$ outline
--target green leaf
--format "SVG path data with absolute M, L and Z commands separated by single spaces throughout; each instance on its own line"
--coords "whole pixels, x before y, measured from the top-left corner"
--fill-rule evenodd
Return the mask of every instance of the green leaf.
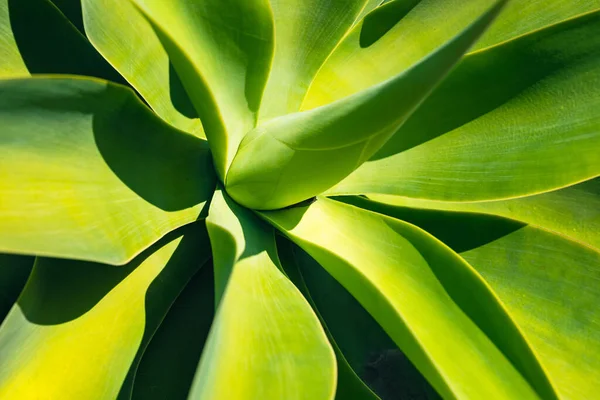
M 575 17 L 581 14 L 600 9 L 600 0 L 573 0 L 569 1 L 559 0 L 538 0 L 534 2 L 527 0 L 510 0 L 507 6 L 498 19 L 474 46 L 473 50 L 479 50 L 546 27 Z
M 332 194 L 389 194 L 425 199 L 452 201 L 494 200 L 534 194 L 570 185 L 600 175 L 600 159 L 597 155 L 600 142 L 600 59 L 600 10 L 467 56 L 450 76 L 372 159 L 327 193 Z
M 174 300 L 192 276 L 209 257 L 208 238 L 203 224 L 195 224 L 183 228 L 165 238 L 125 266 L 118 268 L 109 265 L 67 260 L 38 258 L 25 290 L 0 329 L 0 346 L 3 356 L 0 360 L 0 397 L 19 399 L 52 398 L 79 399 L 129 399 L 136 367 L 147 344 Z
M 446 398 L 484 398 L 491 396 L 502 398 L 557 398 L 534 355 L 502 305 L 478 274 L 456 254 L 427 233 L 407 223 L 327 199 L 320 199 L 309 206 L 260 213 L 311 255 L 363 305 L 371 314 L 439 393 Z M 444 334 L 444 340 L 439 340 L 439 333 Z
M 212 265 L 206 264 L 194 276 L 173 304 L 165 318 L 151 340 L 143 355 L 136 373 L 132 395 L 132 400 L 171 400 L 186 399 L 200 358 L 201 353 L 211 325 L 214 313 L 214 294 Z
M 477 269 L 498 294 L 532 346 L 561 398 L 584 399 L 594 398 L 598 392 L 600 378 L 596 372 L 600 370 L 600 351 L 598 347 L 600 340 L 600 314 L 598 306 L 600 299 L 600 253 L 533 227 L 526 227 L 487 245 L 462 253 L 463 257 Z
M 0 81 L 0 204 L 0 251 L 89 260 L 112 264 L 124 264 L 171 230 L 196 220 L 210 197 L 215 184 L 208 148 L 204 141 L 176 130 L 151 113 L 129 89 L 102 81 L 70 78 L 26 78 Z
M 260 120 L 264 121 L 299 110 L 307 90 L 319 68 L 367 6 L 373 7 L 370 0 L 270 0 L 274 21 L 275 45 L 274 56 L 259 115 Z
M 68 74 L 93 76 L 123 83 L 121 76 L 107 63 L 100 56 L 89 42 L 49 0 L 0 0 L 0 61 L 0 78 L 29 76 L 31 74 Z
M 338 101 L 312 110 L 279 117 L 264 124 L 249 133 L 242 142 L 227 177 L 226 186 L 229 194 L 238 202 L 253 209 L 275 209 L 285 207 L 316 195 L 338 182 L 370 157 L 407 118 L 486 28 L 502 8 L 504 1 L 499 1 L 458 35 L 410 69 L 390 80 Z M 261 154 L 259 163 L 256 154 Z
M 387 3 L 368 15 L 338 46 L 319 71 L 313 82 L 304 102 L 303 109 L 309 109 L 329 103 L 384 81 L 403 71 L 444 43 L 455 33 L 457 29 L 475 18 L 483 7 L 490 4 L 489 0 L 450 1 L 430 0 L 396 0 Z M 579 14 L 600 8 L 600 0 L 538 0 L 534 2 L 527 0 L 511 0 L 476 45 L 475 49 L 481 49 L 564 20 Z
M 131 83 L 157 114 L 175 127 L 202 137 L 204 133 L 196 112 L 172 65 L 168 56 L 152 26 L 135 6 L 128 0 L 82 0 L 85 29 L 90 40 L 102 55 Z
M 336 352 L 338 363 L 338 385 L 336 399 L 369 399 L 378 398 L 369 388 L 373 388 L 383 399 L 392 398 L 408 398 L 437 399 L 438 397 L 426 381 L 400 351 L 395 344 L 365 309 L 359 304 L 357 300 L 320 266 L 316 261 L 300 248 L 289 241 L 283 239 L 278 241 L 278 249 L 283 267 L 290 278 L 308 300 L 320 319 Z
M 268 0 L 208 0 L 192 2 L 187 0 L 158 1 L 152 0 L 133 0 L 154 26 L 200 117 L 215 160 L 215 167 L 222 180 L 244 134 L 255 126 L 257 115 L 273 52 L 273 26 L 272 15 Z
M 6 316 L 18 298 L 31 272 L 35 258 L 33 257 L 19 256 L 4 254 L 0 254 L 0 324 Z
M 213 251 L 215 274 L 215 292 L 218 306 L 216 316 L 207 341 L 189 399 L 329 399 L 334 397 L 336 368 L 334 355 L 319 321 L 302 295 L 280 270 L 273 230 L 251 213 L 232 202 L 221 190 L 217 190 L 212 201 L 207 223 Z
M 414 209 L 383 205 L 363 199 L 353 198 L 352 203 L 407 220 L 425 229 L 449 245 L 477 269 L 497 294 L 531 346 L 561 398 L 578 399 L 595 398 L 600 379 L 594 372 L 600 369 L 600 352 L 597 344 L 600 340 L 600 311 L 597 306 L 600 300 L 600 252 L 537 227 L 495 216 L 472 213 Z
M 446 202 L 416 199 L 385 195 L 370 196 L 374 200 L 387 204 L 401 206 L 406 209 L 408 214 L 413 208 L 439 210 L 458 211 L 496 215 L 523 222 L 558 234 L 596 249 L 600 251 L 600 179 L 596 178 L 579 184 L 555 191 L 533 196 L 506 200 L 486 202 Z

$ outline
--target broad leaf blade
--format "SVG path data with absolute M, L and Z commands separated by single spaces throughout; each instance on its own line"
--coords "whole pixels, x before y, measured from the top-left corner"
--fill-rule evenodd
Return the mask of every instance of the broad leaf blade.
M 320 199 L 310 206 L 260 213 L 263 217 L 270 221 L 311 255 L 339 281 L 374 317 L 441 395 L 448 398 L 484 398 L 490 395 L 509 398 L 556 398 L 554 392 L 533 354 L 501 304 L 477 274 L 461 258 L 423 231 L 407 223 L 330 200 Z M 438 335 L 431 332 L 444 332 L 444 341 L 440 341 Z
M 600 350 L 597 345 L 600 336 L 599 311 L 600 292 L 597 283 L 600 278 L 600 252 L 543 229 L 495 216 L 471 213 L 413 209 L 388 206 L 355 198 L 351 201 L 358 206 L 365 207 L 417 224 L 448 244 L 478 270 L 498 295 L 532 347 L 561 398 L 583 399 L 594 398 L 600 380 L 594 372 L 600 369 Z
M 215 184 L 208 148 L 204 141 L 176 130 L 151 113 L 129 89 L 102 81 L 68 78 L 30 78 L 0 81 L 0 201 L 0 251 L 89 260 L 113 264 L 125 263 L 171 230 L 196 220 L 210 197 Z
M 184 286 L 210 255 L 206 231 L 203 225 L 197 224 L 184 228 L 164 239 L 125 266 L 118 268 L 109 265 L 67 260 L 38 258 L 31 276 L 23 293 L 0 329 L 0 346 L 3 356 L 0 362 L 0 397 L 25 399 L 40 398 L 63 398 L 84 399 L 129 398 L 135 370 L 145 348 L 172 303 Z
M 221 190 L 217 190 L 213 199 L 207 220 L 213 251 L 215 274 L 215 292 L 218 306 L 216 316 L 195 377 L 189 399 L 284 399 L 288 398 L 307 399 L 330 399 L 334 396 L 336 367 L 334 355 L 317 317 L 301 294 L 280 270 L 273 230 L 251 213 L 232 202 Z
M 154 26 L 200 117 L 215 160 L 215 167 L 222 180 L 244 134 L 255 126 L 257 116 L 273 53 L 273 22 L 268 0 L 205 0 L 197 3 L 184 0 L 163 1 L 143 0 L 133 0 Z
M 408 117 L 487 27 L 502 8 L 504 1 L 498 1 L 464 30 L 412 68 L 381 84 L 322 107 L 273 119 L 250 132 L 242 141 L 226 180 L 227 191 L 239 202 L 253 209 L 273 209 L 285 207 L 316 195 L 338 182 L 370 157 Z M 259 163 L 256 154 L 261 154 Z
M 451 1 L 429 0 L 395 0 L 385 4 L 362 20 L 335 50 L 322 67 L 312 84 L 303 105 L 304 109 L 315 108 L 367 88 L 388 79 L 406 69 L 447 40 L 461 27 L 476 17 L 482 8 L 489 4 L 488 0 Z M 511 0 L 498 17 L 473 48 L 478 49 L 490 46 L 565 20 L 577 15 L 600 8 L 600 0 L 575 0 L 571 1 L 555 0 Z
M 261 107 L 259 118 L 263 121 L 298 111 L 310 84 L 320 67 L 368 4 L 368 0 L 270 0 L 274 21 L 275 45 L 274 56 Z
M 335 194 L 390 194 L 417 198 L 450 201 L 494 200 L 534 194 L 566 186 L 600 175 L 600 159 L 597 155 L 600 142 L 600 60 L 600 10 L 467 56 L 449 77 L 377 154 L 328 193 Z
M 85 29 L 87 36 L 100 53 L 130 82 L 158 115 L 177 128 L 202 137 L 204 135 L 201 124 L 191 103 L 155 31 L 139 10 L 128 0 L 82 0 Z

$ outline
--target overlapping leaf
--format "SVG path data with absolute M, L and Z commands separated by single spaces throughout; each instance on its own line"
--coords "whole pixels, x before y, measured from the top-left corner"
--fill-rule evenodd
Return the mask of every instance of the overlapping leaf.
M 600 253 L 596 250 L 540 228 L 511 220 L 488 215 L 463 212 L 412 209 L 404 207 L 387 206 L 363 199 L 348 199 L 354 204 L 409 221 L 420 226 L 433 234 L 457 251 L 483 276 L 506 306 L 508 311 L 523 332 L 561 398 L 583 399 L 594 398 L 599 382 L 596 372 L 600 367 L 600 349 L 598 345 L 600 332 L 598 303 L 600 299 Z M 585 212 L 573 217 L 585 225 Z M 517 216 L 522 214 L 524 207 L 518 204 L 515 208 Z M 550 202 L 541 203 L 540 209 L 546 208 Z M 538 207 L 532 202 L 532 209 Z
M 337 194 L 380 193 L 448 201 L 492 200 L 539 193 L 579 182 L 600 175 L 600 159 L 597 155 L 600 144 L 600 62 L 600 11 L 596 11 L 472 54 L 466 57 L 452 74 L 425 102 L 413 116 L 373 158 L 330 191 Z
M 202 224 L 185 227 L 159 242 L 125 266 L 117 268 L 109 265 L 67 260 L 38 258 L 26 288 L 0 329 L 0 348 L 3 356 L 0 362 L 0 397 L 19 399 L 51 398 L 86 399 L 129 398 L 134 373 L 144 349 L 172 303 L 187 282 L 210 255 L 206 230 Z
M 216 316 L 208 338 L 189 398 L 194 399 L 330 399 L 334 397 L 336 369 L 335 357 L 317 318 L 301 294 L 280 270 L 273 231 L 253 214 L 232 202 L 222 190 L 217 190 L 211 204 L 207 224 L 212 245 L 215 274 L 215 293 L 218 306 Z
M 562 189 L 534 196 L 506 200 L 486 202 L 447 202 L 424 200 L 385 195 L 376 195 L 371 197 L 376 201 L 402 207 L 406 210 L 406 215 L 410 214 L 412 209 L 425 209 L 470 212 L 496 215 L 519 221 L 545 229 L 600 250 L 600 179 L 591 180 Z M 464 214 L 456 214 L 459 219 Z
M 270 0 L 273 13 L 275 32 L 275 45 L 274 56 L 262 103 L 259 117 L 263 121 L 298 111 L 311 81 L 325 60 L 366 7 L 373 8 L 373 1 L 363 0 L 334 0 L 325 2 L 320 0 Z
M 156 30 L 202 121 L 215 161 L 215 167 L 220 177 L 224 179 L 226 171 L 244 134 L 254 127 L 273 52 L 273 20 L 268 0 L 208 0 L 197 2 L 182 0 L 165 1 L 143 0 L 132 0 L 144 13 Z
M 136 89 L 150 105 L 157 114 L 179 129 L 203 136 L 202 127 L 195 110 L 172 65 L 168 56 L 152 26 L 130 0 L 82 0 L 84 22 L 86 34 L 97 49 Z
M 270 221 L 311 255 L 359 301 L 373 316 L 442 396 L 449 398 L 484 398 L 488 396 L 503 398 L 555 398 L 556 396 L 536 358 L 501 304 L 480 277 L 458 256 L 425 232 L 407 223 L 330 200 L 320 199 L 309 206 L 260 213 L 264 218 Z M 445 340 L 438 340 L 442 332 Z
M 241 143 L 226 180 L 226 187 L 234 199 L 248 207 L 258 209 L 273 209 L 288 206 L 316 195 L 339 181 L 372 155 L 406 119 L 482 33 L 502 8 L 504 1 L 498 1 L 474 21 L 454 37 L 409 70 L 382 83 L 336 102 L 311 110 L 280 117 L 263 124 L 248 134 Z M 256 154 L 260 154 L 260 163 L 256 159 Z
M 75 78 L 27 78 L 0 81 L 0 224 L 0 251 L 89 260 L 113 264 L 123 264 L 172 229 L 197 220 L 215 185 L 209 151 L 204 141 L 174 129 L 155 116 L 126 88 L 101 81 Z
M 91 76 L 107 79 L 117 82 L 123 81 L 119 74 L 108 64 L 101 57 L 89 42 L 49 0 L 0 0 L 0 78 L 29 76 L 31 74 L 71 74 Z

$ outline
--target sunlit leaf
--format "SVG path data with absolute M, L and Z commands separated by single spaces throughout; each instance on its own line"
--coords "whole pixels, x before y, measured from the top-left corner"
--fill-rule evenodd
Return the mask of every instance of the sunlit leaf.
M 392 205 L 405 207 L 407 216 L 414 209 L 426 209 L 471 212 L 497 215 L 516 220 L 554 232 L 594 248 L 600 251 L 600 179 L 596 178 L 570 187 L 534 196 L 506 200 L 486 202 L 446 202 L 416 199 L 385 195 L 379 195 L 371 196 L 374 200 Z M 457 218 L 461 218 L 463 214 L 457 214 Z
M 128 0 L 82 0 L 85 31 L 91 42 L 132 85 L 143 97 L 158 115 L 179 129 L 203 136 L 202 127 L 195 110 L 172 65 L 166 52 L 151 25 L 136 7 Z
M 184 0 L 161 1 L 149 0 L 133 0 L 155 27 L 200 117 L 215 160 L 215 167 L 222 180 L 244 134 L 254 127 L 273 53 L 273 23 L 269 0 L 205 0 L 197 3 Z
M 250 212 L 233 203 L 221 190 L 217 190 L 211 204 L 207 224 L 212 245 L 215 274 L 215 292 L 218 306 L 216 316 L 208 338 L 189 398 L 196 399 L 329 399 L 334 397 L 336 367 L 334 355 L 317 317 L 301 294 L 281 271 L 276 249 L 273 230 Z
M 311 110 L 279 117 L 261 125 L 247 135 L 241 143 L 227 177 L 226 184 L 228 191 L 235 200 L 248 207 L 261 210 L 285 207 L 314 196 L 338 182 L 370 157 L 408 117 L 487 27 L 501 9 L 504 1 L 497 1 L 494 5 L 448 42 L 410 69 L 385 82 L 333 103 Z M 261 154 L 260 162 L 256 162 L 256 154 Z
M 88 399 L 129 398 L 134 373 L 144 349 L 174 300 L 199 267 L 204 264 L 210 255 L 206 231 L 202 223 L 183 228 L 164 239 L 123 267 L 77 261 L 37 258 L 32 274 L 23 293 L 0 329 L 0 348 L 3 356 L 0 360 L 0 397 L 19 399 L 51 398 Z
M 354 198 L 352 203 L 414 223 L 438 237 L 458 252 L 483 276 L 506 306 L 508 311 L 524 334 L 561 398 L 586 399 L 595 397 L 600 381 L 596 373 L 600 367 L 600 350 L 597 344 L 600 340 L 600 309 L 596 306 L 600 301 L 600 252 L 537 227 L 494 216 L 462 212 L 411 209 L 404 207 L 389 206 Z M 522 211 L 524 207 L 516 206 L 516 212 Z
M 540 193 L 573 184 L 600 175 L 600 159 L 597 155 L 600 145 L 600 50 L 600 10 L 553 26 L 467 56 L 449 77 L 377 154 L 329 192 L 333 194 L 391 194 L 414 198 L 455 201 L 493 200 Z
M 477 273 L 458 256 L 434 238 L 414 226 L 398 220 L 326 199 L 320 199 L 309 206 L 260 213 L 263 217 L 270 221 L 312 256 L 365 307 L 440 394 L 447 398 L 483 398 L 492 395 L 502 398 L 555 398 L 555 394 L 537 360 L 502 305 Z M 445 340 L 438 340 L 441 331 Z
M 169 231 L 197 220 L 215 185 L 209 152 L 205 141 L 175 130 L 155 116 L 126 88 L 97 80 L 68 78 L 29 78 L 0 80 L 0 222 L 0 251 L 89 260 L 113 264 L 125 263 Z

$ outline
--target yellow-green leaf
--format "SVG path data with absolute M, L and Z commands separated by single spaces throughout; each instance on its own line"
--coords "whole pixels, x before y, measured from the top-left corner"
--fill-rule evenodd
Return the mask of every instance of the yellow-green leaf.
M 89 260 L 112 264 L 124 264 L 171 230 L 198 219 L 216 184 L 209 152 L 205 141 L 176 130 L 151 113 L 128 88 L 97 80 L 61 77 L 0 80 L 0 212 L 0 251 L 7 252 Z
M 194 399 L 262 399 L 267 400 L 292 399 L 330 399 L 334 397 L 336 370 L 335 357 L 317 317 L 301 294 L 281 271 L 276 249 L 273 230 L 249 211 L 235 204 L 221 190 L 217 190 L 212 201 L 207 223 L 213 250 L 215 274 L 215 291 L 218 306 L 216 316 L 207 341 L 189 398 Z
M 502 305 L 477 273 L 457 255 L 430 235 L 414 226 L 392 218 L 326 199 L 320 199 L 311 205 L 278 211 L 262 212 L 262 216 L 271 222 L 312 256 L 365 307 L 434 387 L 444 398 L 485 398 L 490 396 L 500 398 L 557 398 L 537 360 Z M 438 340 L 442 332 L 445 340 Z
M 37 258 L 32 274 L 21 296 L 0 329 L 0 398 L 28 400 L 38 399 L 73 399 L 100 400 L 120 398 L 128 400 L 136 367 L 147 344 L 174 300 L 191 277 L 206 261 L 210 255 L 205 227 L 201 223 L 184 228 L 165 238 L 123 267 L 68 260 Z

